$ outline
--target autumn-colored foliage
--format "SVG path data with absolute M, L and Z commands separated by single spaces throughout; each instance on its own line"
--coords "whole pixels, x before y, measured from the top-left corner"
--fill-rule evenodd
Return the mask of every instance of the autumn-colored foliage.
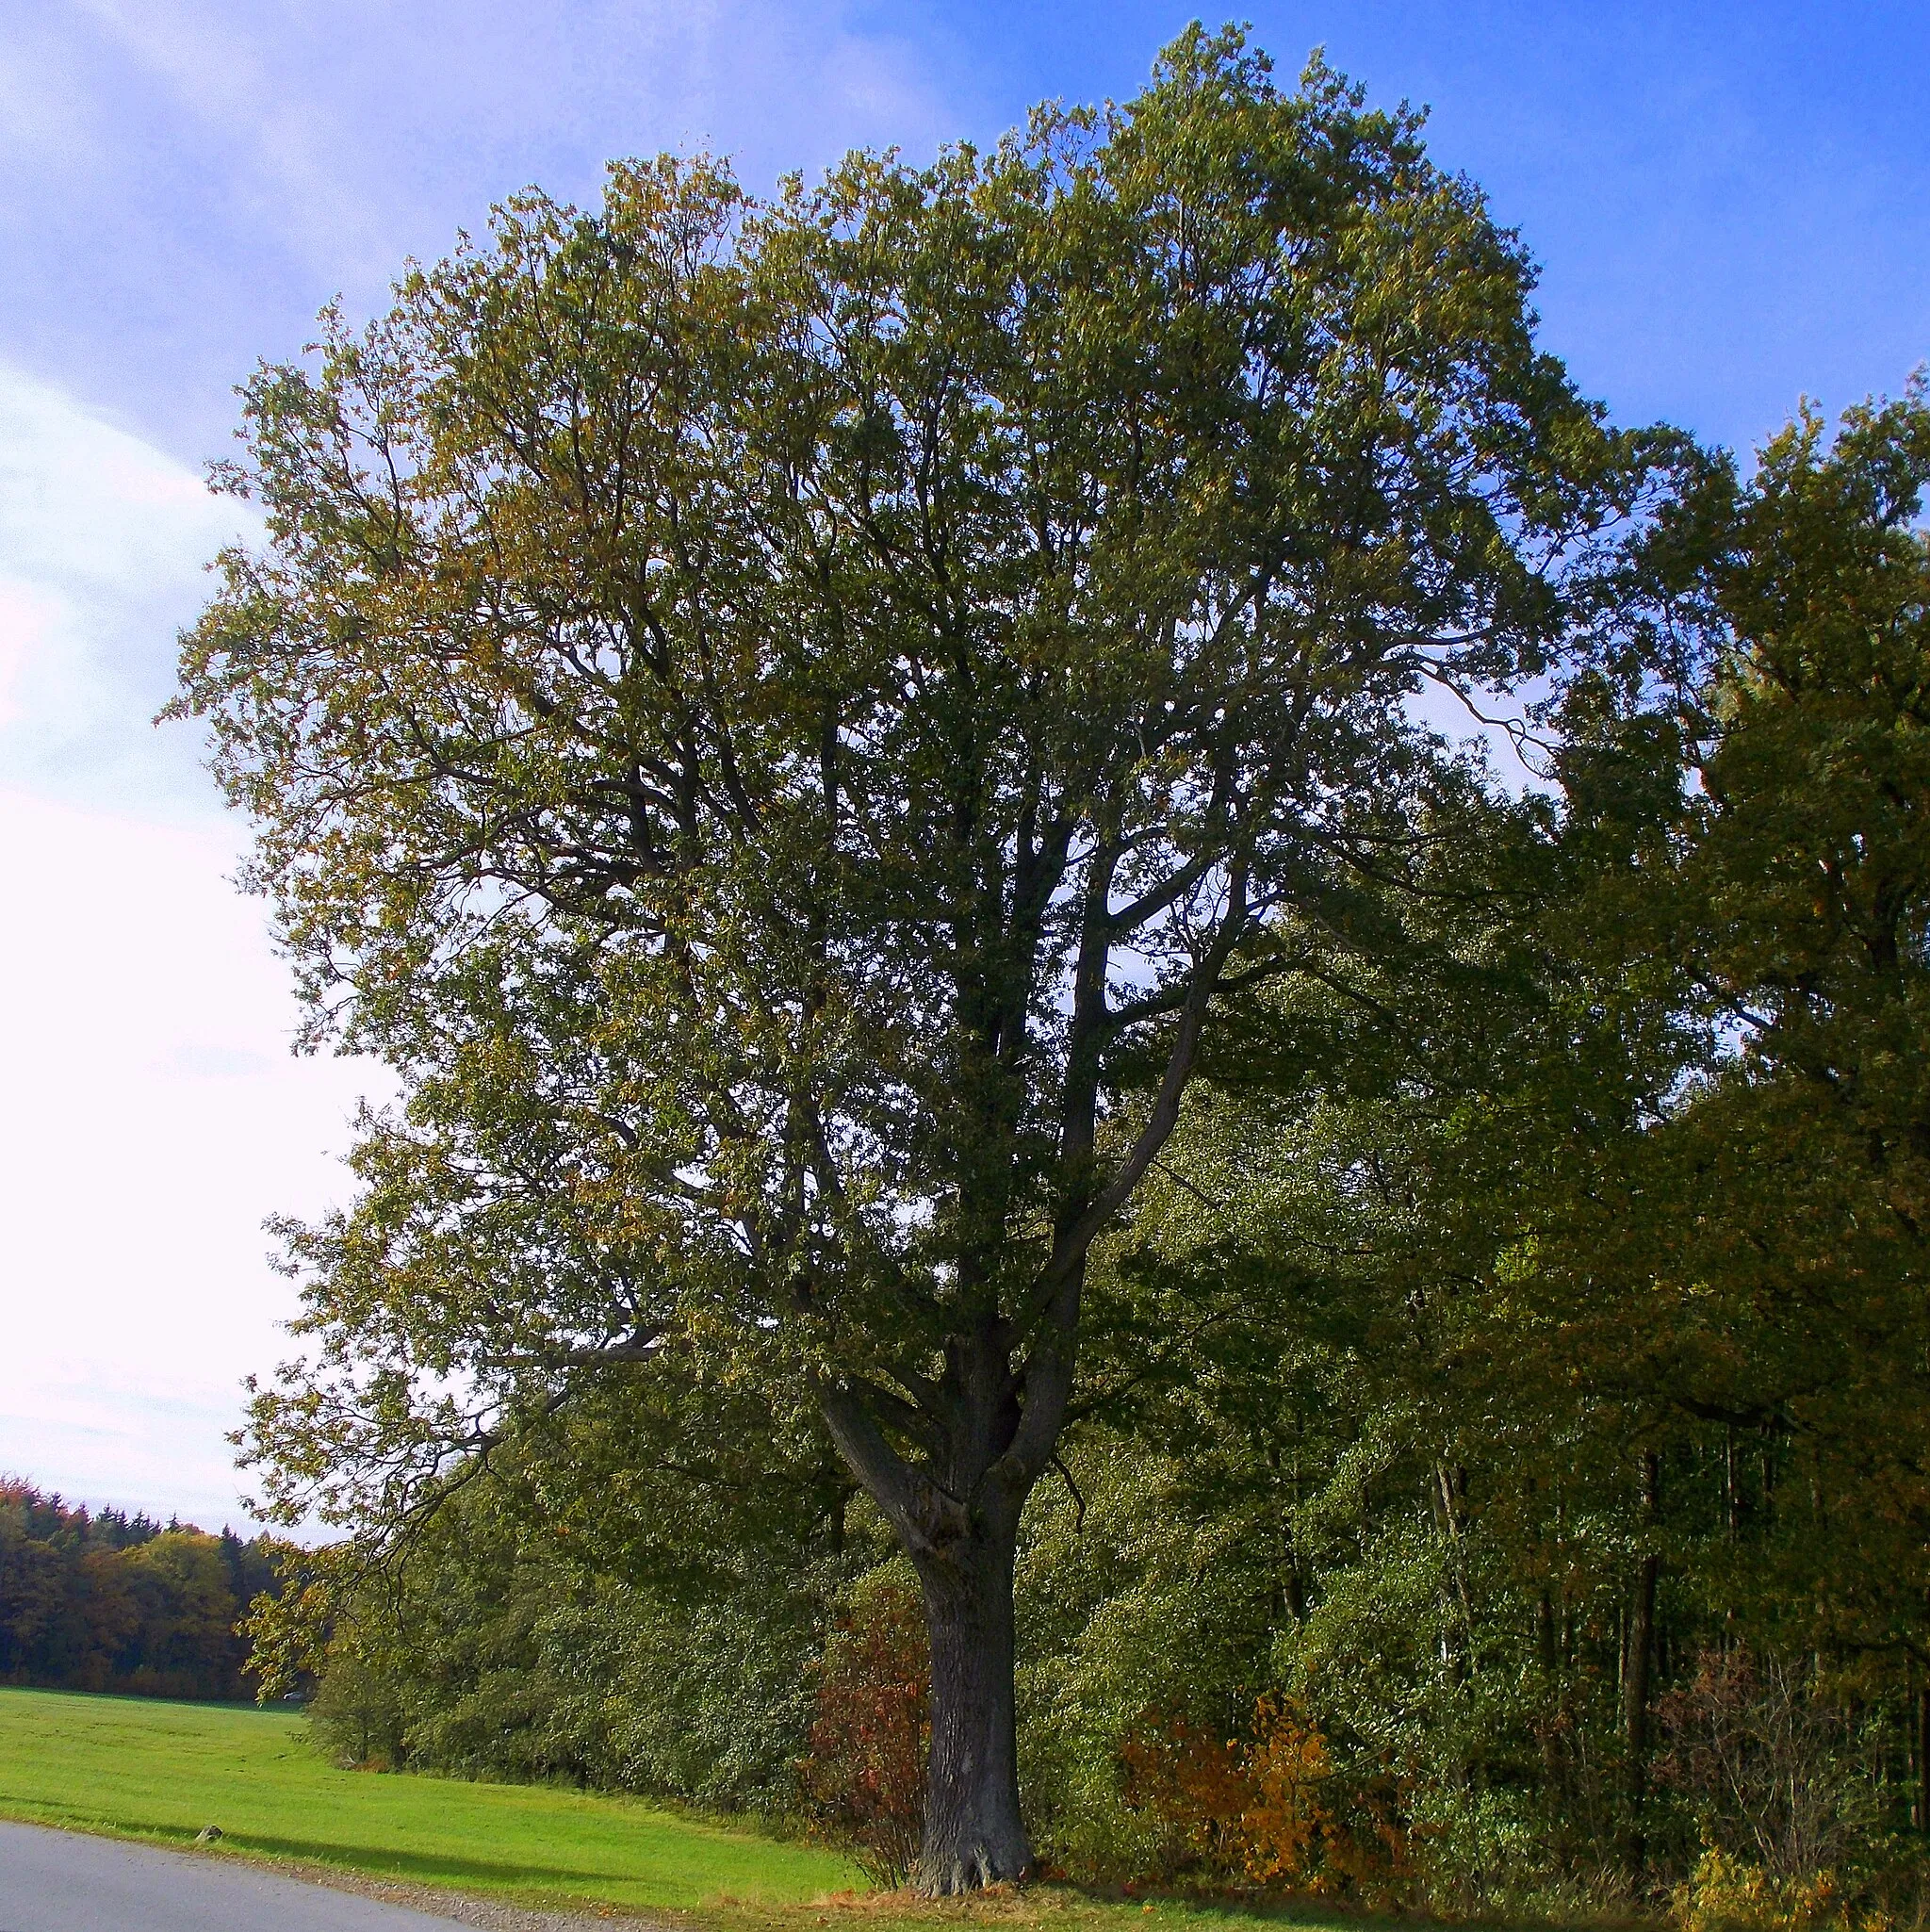
M 924 1814 L 924 1776 L 929 1730 L 929 1655 L 921 1600 L 915 1588 L 893 1575 L 868 1578 L 835 1619 L 822 1662 L 804 1782 L 820 1822 L 853 1843 L 859 1867 L 875 1882 L 891 1889 L 905 1883 L 919 1851 Z
M 211 1536 L 194 1527 L 68 1505 L 23 1482 L 0 1479 L 0 1683 L 218 1700 L 248 1696 L 246 1645 L 236 1626 L 252 1596 L 273 1588 L 271 1552 L 265 1538 L 245 1542 L 229 1531 Z
M 1889 1923 L 1880 1913 L 1854 1914 L 1833 1874 L 1825 1872 L 1795 1876 L 1780 1876 L 1710 1847 L 1704 1852 L 1691 1878 L 1674 1891 L 1672 1905 L 1680 1932 L 1875 1932 Z
M 1336 1776 L 1325 1738 L 1294 1701 L 1270 1694 L 1258 1699 L 1245 1735 L 1228 1739 L 1186 1718 L 1149 1712 L 1121 1747 L 1128 1806 L 1155 1817 L 1164 1828 L 1171 1873 L 1190 1868 L 1224 1881 L 1358 1898 L 1377 1905 L 1398 1901 L 1409 1875 L 1408 1846 L 1392 1779 L 1365 1784 Z
M 1825 1683 L 1771 1652 L 1757 1654 L 1741 1645 L 1703 1649 L 1693 1677 L 1660 1699 L 1657 1713 L 1661 1751 L 1652 1766 L 1655 1785 L 1676 1796 L 1695 1818 L 1704 1852 L 1690 1880 L 1674 1893 L 1676 1914 L 1690 1932 L 1846 1924 L 1851 1900 L 1840 1881 L 1881 1838 L 1881 1819 L 1866 1769 L 1868 1740 L 1848 1704 L 1827 1695 Z
M 1165 1859 L 1175 1870 L 1193 1863 L 1224 1873 L 1239 1869 L 1239 1822 L 1247 1807 L 1249 1788 L 1241 1744 L 1184 1717 L 1148 1712 L 1121 1747 L 1124 1793 L 1129 1808 L 1157 1820 L 1167 1842 Z

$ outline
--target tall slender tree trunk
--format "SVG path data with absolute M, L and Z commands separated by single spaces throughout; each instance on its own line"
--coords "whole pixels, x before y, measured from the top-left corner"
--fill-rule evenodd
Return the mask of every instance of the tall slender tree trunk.
M 1550 1591 L 1546 1584 L 1538 1595 L 1535 1618 L 1536 1648 L 1541 1678 L 1541 1694 L 1548 1712 L 1540 1737 L 1545 1793 L 1551 1806 L 1559 1803 L 1558 1795 L 1566 1790 L 1559 1715 L 1565 1699 L 1565 1687 L 1561 1677 L 1556 1613 Z
M 1914 1739 L 1918 1790 L 1915 1807 L 1916 1820 L 1920 1830 L 1930 1832 L 1930 1687 L 1919 1691 L 1915 1701 L 1916 1735 Z
M 924 1593 L 931 1652 L 931 1707 L 926 1819 L 917 1877 L 921 1891 L 942 1896 L 1029 1875 L 1032 1858 L 1021 1813 L 1017 1768 L 1014 1680 L 1014 1575 L 1016 1527 L 986 1522 L 975 1514 L 965 1534 L 912 1555 Z
M 1642 1556 L 1637 1568 L 1627 1627 L 1627 1658 L 1624 1678 L 1624 1738 L 1629 1760 L 1631 1795 L 1639 1802 L 1644 1783 L 1659 1567 L 1659 1557 L 1652 1551 Z
M 1629 1870 L 1639 1875 L 1646 1862 L 1646 1846 L 1643 1814 L 1646 1800 L 1651 1687 L 1660 1559 L 1652 1546 L 1639 1560 L 1627 1628 L 1623 1679 L 1623 1729 L 1627 1766 L 1629 1822 L 1626 1850 Z M 1645 1533 L 1652 1538 L 1660 1506 L 1660 1461 L 1653 1451 L 1644 1458 L 1644 1521 Z

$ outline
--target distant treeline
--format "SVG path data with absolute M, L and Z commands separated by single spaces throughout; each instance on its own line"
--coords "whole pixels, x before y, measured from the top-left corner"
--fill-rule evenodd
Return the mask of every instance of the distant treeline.
M 172 1519 L 165 1526 L 144 1515 L 71 1506 L 22 1481 L 0 1479 L 0 1683 L 201 1699 L 237 1699 L 253 1695 L 254 1684 L 246 1670 L 248 1646 L 235 1628 L 254 1596 L 275 1589 L 273 1538 L 243 1539 L 225 1528 L 218 1536 Z

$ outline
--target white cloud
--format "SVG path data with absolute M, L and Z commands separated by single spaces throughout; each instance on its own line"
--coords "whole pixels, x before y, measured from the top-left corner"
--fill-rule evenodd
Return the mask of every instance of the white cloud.
M 77 1497 L 216 1521 L 237 1515 L 224 1432 L 237 1420 L 239 1379 L 287 1351 L 275 1325 L 293 1310 L 292 1287 L 267 1266 L 262 1220 L 272 1211 L 314 1212 L 345 1190 L 337 1160 L 355 1097 L 381 1075 L 363 1064 L 290 1057 L 293 1007 L 259 907 L 231 888 L 242 827 L 218 810 L 188 730 L 153 731 L 146 721 L 168 689 L 173 633 L 203 595 L 202 563 L 237 526 L 239 505 L 209 499 L 192 473 L 49 390 L 0 373 L 0 887 L 11 915 L 0 956 L 0 1466 Z
M 286 1048 L 293 1010 L 257 905 L 237 895 L 223 877 L 237 856 L 226 827 L 165 826 L 0 791 L 0 846 L 15 936 L 0 956 L 0 1295 L 9 1346 L 0 1355 L 0 1465 L 80 1495 L 209 1517 L 234 1514 L 235 1482 L 221 1435 L 237 1420 L 239 1378 L 270 1367 L 287 1348 L 275 1324 L 294 1310 L 293 1288 L 268 1267 L 263 1218 L 275 1211 L 315 1212 L 345 1191 L 346 1175 L 332 1155 L 373 1069 L 351 1062 L 294 1058 Z
M 816 171 L 849 145 L 899 143 L 916 155 L 988 118 L 964 100 L 977 68 L 959 44 L 934 45 L 931 22 L 899 21 L 846 0 L 578 0 L 544 7 L 508 0 L 333 0 L 329 6 L 262 6 L 258 0 L 55 0 L 0 41 L 0 354 L 95 401 L 114 401 L 176 453 L 199 459 L 223 447 L 235 415 L 230 387 L 260 358 L 284 359 L 313 336 L 316 311 L 336 294 L 357 318 L 382 308 L 409 256 L 438 260 L 499 201 L 533 181 L 564 199 L 595 200 L 608 157 L 708 146 L 735 157 L 753 189 L 794 166 Z
M 47 586 L 28 581 L 11 580 L 0 575 L 0 728 L 24 721 L 26 709 L 16 693 L 31 670 L 44 679 L 47 666 L 60 659 L 59 633 L 69 621 L 69 608 L 64 599 Z

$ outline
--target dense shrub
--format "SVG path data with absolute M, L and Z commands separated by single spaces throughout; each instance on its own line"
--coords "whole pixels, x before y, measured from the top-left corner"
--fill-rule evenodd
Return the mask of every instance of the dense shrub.
M 922 1603 L 916 1585 L 894 1564 L 859 1579 L 834 1617 L 817 1671 L 815 1706 L 804 1770 L 806 1788 L 818 1821 L 855 1847 L 859 1867 L 877 1884 L 893 1889 L 907 1882 L 919 1848 L 925 1810 L 924 1774 L 929 1737 L 930 1662 Z

